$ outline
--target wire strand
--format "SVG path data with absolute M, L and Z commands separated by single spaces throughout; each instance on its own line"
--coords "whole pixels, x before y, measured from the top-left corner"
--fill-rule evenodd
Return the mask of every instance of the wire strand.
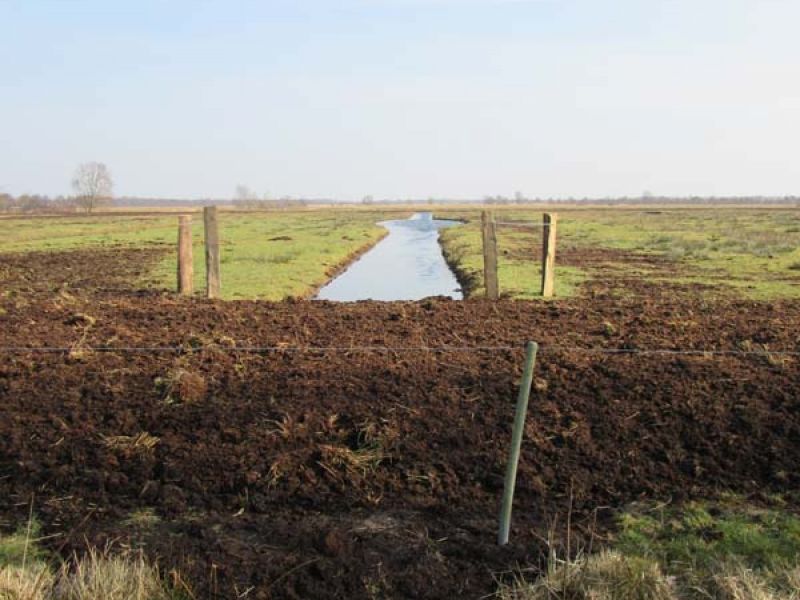
M 140 347 L 88 346 L 79 345 L 68 347 L 0 347 L 0 353 L 12 354 L 31 353 L 68 353 L 80 351 L 102 353 L 194 353 L 206 351 L 220 351 L 248 353 L 287 353 L 412 352 L 444 353 L 495 352 L 520 351 L 524 350 L 524 344 L 500 346 L 331 346 L 226 346 L 213 344 L 201 346 L 162 346 Z M 609 355 L 651 355 L 674 356 L 780 356 L 793 357 L 800 356 L 800 351 L 776 350 L 746 350 L 643 348 L 604 348 L 573 346 L 541 345 L 538 353 L 554 353 L 558 352 Z

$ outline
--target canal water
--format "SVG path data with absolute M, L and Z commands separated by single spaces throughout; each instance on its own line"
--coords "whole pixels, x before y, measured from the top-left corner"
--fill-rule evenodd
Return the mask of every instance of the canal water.
M 431 296 L 446 296 L 456 299 L 462 299 L 462 293 L 456 277 L 445 262 L 438 240 L 441 229 L 460 225 L 459 221 L 433 219 L 432 213 L 419 213 L 406 220 L 395 220 L 378 223 L 389 230 L 389 234 L 339 276 L 330 282 L 319 291 L 316 299 L 337 301 L 378 300 L 382 301 L 405 300 L 417 300 Z

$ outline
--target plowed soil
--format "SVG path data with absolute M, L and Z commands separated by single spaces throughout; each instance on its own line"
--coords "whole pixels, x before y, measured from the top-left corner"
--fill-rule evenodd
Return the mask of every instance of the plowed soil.
M 176 568 L 198 598 L 478 598 L 494 591 L 496 579 L 519 565 L 536 564 L 546 554 L 548 530 L 562 543 L 568 512 L 575 543 L 610 531 L 612 511 L 636 500 L 680 500 L 730 491 L 750 495 L 797 491 L 800 480 L 800 369 L 797 357 L 774 354 L 689 355 L 603 354 L 585 349 L 675 349 L 800 352 L 800 302 L 756 303 L 722 295 L 713 302 L 693 289 L 628 281 L 632 293 L 603 295 L 549 303 L 429 300 L 415 303 L 229 302 L 181 299 L 167 292 L 136 290 L 125 284 L 144 272 L 156 253 L 119 250 L 102 253 L 0 255 L 0 514 L 6 527 L 23 522 L 32 502 L 52 549 L 65 553 L 93 544 L 141 547 L 168 572 Z M 542 343 L 520 464 L 511 545 L 496 547 L 496 520 L 525 341 Z M 29 348 L 61 348 L 47 353 Z

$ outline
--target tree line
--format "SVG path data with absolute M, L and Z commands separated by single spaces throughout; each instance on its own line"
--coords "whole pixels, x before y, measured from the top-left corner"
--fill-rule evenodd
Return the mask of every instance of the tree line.
M 639 204 L 666 205 L 672 204 L 705 205 L 723 204 L 744 205 L 774 204 L 800 206 L 800 197 L 790 195 L 778 197 L 763 196 L 709 197 L 692 196 L 688 197 L 658 196 L 648 191 L 639 196 L 595 198 L 555 198 L 529 197 L 518 191 L 511 197 L 500 195 L 486 196 L 479 200 L 464 200 L 437 198 L 422 200 L 407 199 L 401 200 L 377 199 L 369 195 L 360 200 L 363 205 L 409 203 L 447 204 L 452 203 L 478 203 L 490 205 L 529 204 L 590 205 L 635 205 Z M 70 183 L 74 195 L 51 198 L 45 195 L 27 194 L 16 196 L 0 192 L 0 213 L 70 212 L 79 211 L 90 213 L 97 208 L 111 204 L 113 200 L 113 178 L 107 166 L 100 162 L 87 162 L 78 166 Z M 246 209 L 262 209 L 300 207 L 316 204 L 328 204 L 336 201 L 330 200 L 314 200 L 290 197 L 270 198 L 269 194 L 259 195 L 248 186 L 240 184 L 236 186 L 233 198 L 220 202 Z M 156 206 L 160 204 L 201 205 L 220 201 L 171 201 L 155 199 L 146 201 L 140 199 L 122 198 L 119 204 Z

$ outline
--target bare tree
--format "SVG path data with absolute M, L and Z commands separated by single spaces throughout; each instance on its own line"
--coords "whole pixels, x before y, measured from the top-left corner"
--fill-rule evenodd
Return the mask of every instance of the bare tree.
M 72 183 L 72 187 L 75 193 L 75 203 L 80 207 L 90 212 L 99 205 L 112 201 L 113 183 L 110 172 L 105 164 L 97 162 L 88 162 L 80 165 L 76 170 Z
M 251 203 L 258 200 L 258 194 L 247 186 L 242 184 L 236 185 L 235 194 L 235 200 L 244 203 Z
M 233 204 L 240 207 L 251 208 L 257 208 L 262 204 L 257 193 L 246 185 L 240 184 L 236 186 L 233 200 Z

